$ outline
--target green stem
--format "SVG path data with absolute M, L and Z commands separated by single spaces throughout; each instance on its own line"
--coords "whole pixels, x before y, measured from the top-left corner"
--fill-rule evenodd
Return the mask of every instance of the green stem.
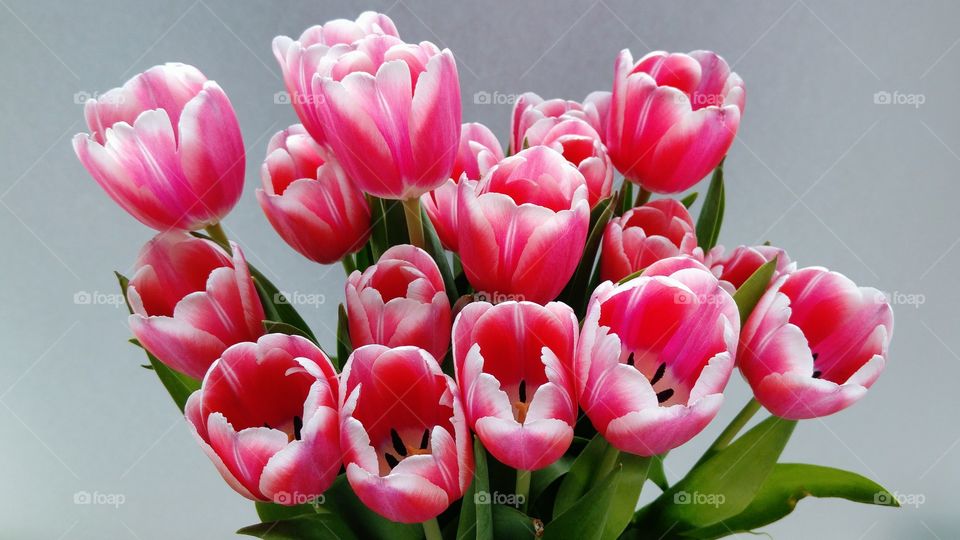
M 422 524 L 424 531 L 426 540 L 442 540 L 442 533 L 436 518 L 423 522 Z
M 759 402 L 755 398 L 751 398 L 725 429 L 721 433 L 704 454 L 697 463 L 697 466 L 713 454 L 729 445 L 736 436 L 745 426 L 761 407 Z
M 528 501 L 532 475 L 531 471 L 519 469 L 516 472 L 516 484 L 515 493 L 517 502 L 521 511 L 526 512 L 527 502 Z
M 651 198 L 652 192 L 646 189 L 641 185 L 639 189 L 634 203 L 634 207 L 638 207 L 643 205 L 647 203 Z
M 207 233 L 215 242 L 223 247 L 227 251 L 232 253 L 229 240 L 220 223 L 216 223 L 205 228 Z
M 420 199 L 416 198 L 407 199 L 403 201 L 403 205 L 407 226 L 409 236 L 411 244 L 422 249 L 425 249 L 424 235 L 420 207 Z
M 598 469 L 598 475 L 601 477 L 612 471 L 621 452 L 611 444 L 608 441 Z
M 341 260 L 344 269 L 347 276 L 353 273 L 357 268 L 356 263 L 352 254 L 346 254 Z

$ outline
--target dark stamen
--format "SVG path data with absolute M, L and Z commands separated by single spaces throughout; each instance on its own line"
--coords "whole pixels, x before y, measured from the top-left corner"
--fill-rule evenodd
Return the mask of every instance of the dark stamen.
M 822 373 L 820 370 L 815 370 L 813 373 L 813 378 L 818 379 L 821 377 Z
M 293 420 L 294 436 L 295 440 L 301 440 L 301 431 L 303 426 L 303 422 L 301 416 L 294 416 Z
M 635 365 L 635 361 L 634 354 L 635 353 L 631 352 L 628 357 L 627 361 L 627 365 L 634 366 Z
M 420 449 L 427 449 L 428 444 L 429 442 L 430 430 L 428 429 L 424 429 L 420 445 Z
M 266 422 L 264 422 L 263 427 L 270 429 L 272 429 L 270 425 Z
M 657 393 L 657 398 L 659 403 L 662 403 L 668 400 L 672 397 L 674 393 L 673 389 L 668 388 L 668 389 L 662 391 Z
M 392 444 L 396 452 L 401 456 L 407 456 L 407 449 L 403 441 L 395 429 L 391 428 L 390 432 L 391 436 Z
M 395 467 L 399 464 L 399 460 L 397 458 L 390 454 L 384 454 L 385 459 L 388 465 L 391 469 Z
M 818 360 L 818 357 L 819 353 L 813 353 L 812 356 L 813 360 L 816 361 Z
M 521 380 L 519 384 L 519 389 L 518 391 L 519 395 L 519 399 L 520 401 L 525 403 L 527 401 L 526 398 L 526 385 L 525 380 Z
M 658 368 L 652 379 L 650 380 L 650 384 L 653 385 L 657 384 L 661 379 L 664 376 L 666 367 L 665 363 L 661 363 Z

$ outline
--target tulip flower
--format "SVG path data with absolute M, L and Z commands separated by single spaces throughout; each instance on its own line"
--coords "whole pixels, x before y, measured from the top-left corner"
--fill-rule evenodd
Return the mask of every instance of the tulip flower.
M 893 329 L 893 314 L 886 297 L 874 288 L 857 286 L 845 276 L 821 267 L 808 267 L 780 277 L 763 296 L 744 325 L 738 362 L 741 371 L 753 390 L 756 399 L 773 414 L 790 419 L 801 419 L 825 416 L 846 408 L 864 396 L 883 370 Z
M 527 300 L 543 304 L 556 298 L 572 276 L 582 254 L 589 224 L 589 209 L 586 183 L 582 174 L 559 153 L 545 146 L 536 146 L 507 158 L 491 169 L 474 190 L 461 182 L 458 203 L 459 253 L 466 276 L 476 291 L 488 294 L 508 295 L 519 300 Z
M 347 362 L 340 377 L 340 433 L 347 478 L 353 490 L 364 504 L 379 514 L 393 521 L 407 523 L 423 522 L 436 517 L 465 492 L 473 478 L 473 446 L 456 386 L 451 378 L 443 374 L 436 360 L 425 350 L 408 346 L 391 349 L 380 345 L 369 345 L 355 349 Z
M 537 470 L 552 464 L 564 454 L 572 442 L 577 409 L 572 369 L 579 324 L 571 308 L 559 302 L 552 302 L 544 306 L 528 302 L 507 301 L 496 305 L 484 302 L 469 303 L 458 316 L 453 328 L 454 356 L 457 379 L 468 422 L 483 444 L 498 461 L 520 470 Z
M 388 249 L 375 264 L 363 271 L 355 271 L 348 277 L 345 290 L 349 332 L 353 346 L 377 344 L 393 347 L 408 345 L 424 348 L 441 362 L 445 356 L 450 342 L 451 310 L 442 277 L 435 261 L 423 250 L 410 245 L 399 245 Z
M 174 229 L 197 230 L 216 224 L 235 206 L 242 192 L 245 161 L 245 153 L 240 130 L 232 105 L 219 86 L 190 65 L 170 63 L 154 67 L 134 77 L 123 85 L 85 103 L 85 117 L 91 133 L 74 135 L 73 146 L 79 159 L 94 179 L 115 202 L 140 222 L 159 231 Z
M 370 235 L 371 212 L 364 193 L 356 189 L 333 159 L 323 160 L 322 150 L 298 123 L 278 133 L 270 140 L 266 159 L 261 169 L 263 188 L 257 190 L 257 198 L 263 211 L 274 228 L 288 244 L 305 257 L 318 263 L 330 264 L 363 247 Z
M 576 381 L 580 404 L 596 429 L 615 447 L 623 451 L 644 456 L 659 454 L 685 443 L 702 430 L 716 415 L 723 400 L 722 392 L 733 370 L 740 324 L 737 305 L 706 267 L 690 257 L 675 257 L 658 261 L 647 268 L 642 275 L 619 285 L 606 281 L 597 288 L 590 300 L 579 341 L 576 368 Z
M 535 93 L 527 92 L 520 95 L 515 101 L 511 121 L 511 132 L 510 147 L 513 154 L 538 143 L 527 139 L 528 131 L 535 125 L 544 120 L 550 120 L 549 125 L 553 125 L 565 119 L 574 118 L 585 121 L 596 132 L 598 137 L 602 136 L 605 125 L 604 121 L 609 107 L 609 92 L 593 92 L 581 103 L 569 100 L 557 99 L 545 100 Z
M 132 332 L 142 346 L 170 368 L 198 379 L 202 378 L 212 363 L 232 344 L 255 340 L 263 334 L 264 311 L 241 250 L 232 243 L 232 258 L 214 243 L 179 231 L 158 234 L 143 247 L 135 264 L 135 271 L 127 288 L 127 299 L 133 313 L 129 318 Z
M 449 50 L 439 50 L 433 43 L 407 44 L 391 36 L 373 35 L 354 43 L 348 51 L 330 51 L 337 56 L 331 66 L 314 73 L 311 87 L 316 98 L 312 104 L 322 124 L 326 141 L 350 179 L 365 192 L 387 199 L 413 199 L 438 187 L 451 177 L 457 154 L 461 125 L 460 87 L 454 57 Z
M 710 251 L 706 258 L 705 263 L 720 280 L 722 286 L 732 293 L 738 288 L 763 265 L 776 257 L 777 261 L 775 272 L 771 281 L 775 282 L 779 276 L 792 272 L 796 270 L 796 263 L 792 262 L 784 249 L 771 246 L 761 245 L 759 246 L 739 246 L 726 254 L 724 246 L 717 246 Z
M 338 380 L 330 359 L 315 345 L 303 337 L 280 334 L 268 334 L 253 342 L 239 343 L 227 349 L 205 375 L 201 389 L 191 395 L 185 407 L 185 414 L 192 432 L 204 451 L 230 486 L 244 497 L 286 505 L 304 504 L 316 500 L 335 480 L 341 465 L 338 412 Z
M 284 35 L 274 38 L 272 46 L 274 54 L 281 68 L 290 102 L 303 125 L 319 144 L 324 144 L 326 139 L 321 121 L 316 110 L 317 96 L 313 93 L 312 82 L 314 74 L 328 75 L 337 57 L 350 51 L 350 45 L 368 36 L 383 35 L 397 37 L 398 33 L 393 21 L 386 15 L 370 11 L 362 13 L 355 21 L 340 19 L 329 21 L 323 25 L 315 25 L 305 30 L 296 41 Z
M 457 251 L 457 182 L 468 181 L 473 185 L 494 165 L 504 158 L 503 151 L 497 138 L 485 125 L 477 123 L 466 123 L 462 125 L 458 152 L 451 177 L 437 188 L 421 197 L 421 202 L 426 213 L 434 227 L 443 246 L 452 251 Z
M 634 62 L 629 50 L 622 50 L 617 59 L 605 142 L 614 165 L 628 179 L 655 193 L 678 193 L 694 185 L 718 165 L 731 145 L 738 128 L 745 100 L 744 84 L 721 57 L 709 51 L 695 51 L 688 54 L 653 52 Z
M 693 219 L 682 203 L 672 199 L 658 199 L 632 209 L 608 223 L 603 236 L 600 263 L 602 280 L 618 281 L 662 259 L 679 255 L 690 255 L 703 259 L 702 249 L 698 249 Z

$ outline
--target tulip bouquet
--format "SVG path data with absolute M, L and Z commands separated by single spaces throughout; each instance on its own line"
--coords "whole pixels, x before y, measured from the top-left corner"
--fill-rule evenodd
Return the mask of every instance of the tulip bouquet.
M 322 351 L 314 334 L 274 284 L 252 266 L 219 225 L 243 192 L 245 152 L 237 120 L 224 90 L 191 65 L 159 65 L 85 104 L 89 132 L 73 138 L 76 154 L 99 185 L 134 218 L 161 232 L 143 247 L 130 278 L 117 274 L 129 307 L 133 343 L 145 349 L 149 364 L 184 414 L 197 443 L 232 489 L 255 502 L 262 522 L 239 532 L 268 539 L 385 538 L 715 538 L 764 526 L 789 514 L 801 497 L 816 496 L 895 506 L 895 498 L 875 483 L 850 471 L 778 460 L 798 420 L 834 414 L 861 399 L 883 370 L 892 330 L 892 311 L 884 295 L 819 266 L 798 268 L 783 249 L 767 245 L 724 248 L 716 245 L 725 207 L 723 160 L 735 136 L 745 102 L 745 84 L 715 52 L 651 53 L 636 61 L 626 49 L 616 58 L 612 91 L 597 91 L 579 102 L 522 94 L 514 107 L 507 151 L 485 125 L 463 122 L 455 56 L 429 42 L 406 43 L 387 16 L 367 11 L 354 21 L 336 20 L 272 42 L 291 103 L 301 122 L 274 135 L 267 148 L 256 198 L 274 230 L 296 252 L 322 265 L 342 261 L 347 273 L 334 350 Z M 719 414 L 728 380 L 737 367 L 755 395 L 681 479 L 670 484 L 663 470 L 668 451 L 689 442 Z M 688 210 L 698 195 L 692 188 L 713 171 L 696 221 Z M 638 510 L 642 487 L 658 491 Z M 762 407 L 772 414 L 748 427 Z

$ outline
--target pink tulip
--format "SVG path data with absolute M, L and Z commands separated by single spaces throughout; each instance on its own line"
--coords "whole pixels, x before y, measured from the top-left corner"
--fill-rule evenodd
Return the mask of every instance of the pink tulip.
M 621 285 L 605 282 L 596 289 L 590 301 L 580 338 L 576 365 L 577 389 L 581 406 L 597 430 L 614 446 L 622 451 L 645 456 L 659 454 L 685 443 L 702 430 L 716 415 L 723 400 L 722 392 L 732 372 L 740 326 L 738 311 L 733 299 L 702 264 L 688 257 L 674 257 L 654 263 L 640 276 Z
M 731 145 L 738 128 L 745 98 L 743 82 L 720 56 L 708 51 L 695 51 L 690 54 L 653 52 L 634 63 L 629 50 L 622 50 L 616 61 L 614 82 L 605 142 L 614 165 L 625 177 L 651 191 L 659 193 L 678 193 L 694 185 L 718 165 Z
M 346 50 L 331 51 L 327 54 L 337 56 L 329 68 L 318 69 L 313 76 L 312 89 L 316 98 L 312 104 L 323 128 L 326 142 L 348 175 L 363 191 L 379 197 L 393 199 L 411 199 L 434 189 L 450 178 L 458 151 L 461 117 L 460 88 L 454 57 L 449 50 L 440 51 L 433 43 L 407 44 L 391 36 L 373 35 L 356 42 Z
M 407 346 L 392 349 L 378 345 L 370 345 L 355 349 L 344 368 L 340 380 L 340 432 L 347 478 L 351 486 L 362 502 L 377 513 L 393 521 L 407 523 L 422 522 L 436 517 L 465 492 L 473 477 L 473 456 L 472 443 L 456 386 L 451 378 L 443 374 L 435 358 L 422 349 Z
M 876 289 L 857 286 L 845 276 L 821 267 L 809 267 L 782 276 L 763 296 L 744 325 L 738 363 L 757 400 L 775 415 L 790 419 L 801 419 L 825 416 L 846 408 L 864 396 L 883 370 L 893 329 L 893 313 L 885 296 Z
M 242 192 L 245 161 L 245 153 L 239 126 L 230 102 L 219 86 L 192 66 L 172 63 L 154 67 L 134 77 L 122 86 L 86 102 L 85 115 L 91 133 L 74 135 L 73 146 L 80 161 L 97 182 L 117 204 L 142 223 L 161 232 L 172 229 L 197 230 L 218 223 L 235 206 Z
M 510 148 L 513 155 L 530 146 L 536 146 L 538 143 L 526 139 L 529 130 L 536 124 L 546 119 L 551 120 L 550 126 L 564 119 L 573 118 L 586 121 L 600 137 L 603 130 L 605 116 L 609 107 L 609 93 L 601 92 L 596 92 L 589 94 L 582 104 L 575 101 L 556 99 L 545 100 L 535 93 L 527 92 L 519 96 L 515 102 L 512 114 Z
M 324 144 L 326 139 L 321 121 L 316 110 L 317 98 L 312 89 L 313 74 L 328 75 L 337 57 L 350 51 L 350 45 L 370 35 L 399 36 L 396 27 L 388 16 L 370 11 L 363 13 L 354 21 L 340 19 L 329 21 L 322 26 L 316 25 L 306 29 L 296 41 L 286 36 L 277 36 L 273 41 L 273 52 L 281 68 L 291 103 L 301 122 L 318 143 Z
M 451 310 L 441 274 L 434 260 L 422 249 L 409 245 L 399 245 L 388 249 L 377 262 L 363 272 L 355 271 L 348 277 L 345 292 L 350 335 L 353 346 L 377 344 L 393 347 L 408 345 L 424 348 L 441 362 L 446 355 L 450 340 Z
M 555 299 L 573 275 L 583 250 L 589 224 L 589 209 L 586 183 L 582 174 L 556 151 L 544 146 L 536 146 L 523 151 L 502 161 L 488 172 L 475 190 L 461 182 L 458 202 L 459 252 L 466 276 L 476 290 L 483 293 L 505 295 L 542 304 Z
M 601 257 L 601 280 L 618 281 L 629 275 L 645 268 L 658 260 L 679 255 L 692 255 L 702 260 L 702 250 L 698 248 L 693 219 L 682 203 L 672 199 L 658 199 L 632 209 L 609 222 L 603 235 Z
M 365 195 L 355 188 L 334 160 L 323 161 L 321 149 L 298 123 L 275 135 L 268 146 L 267 157 L 261 169 L 263 189 L 257 189 L 257 197 L 261 207 L 274 228 L 289 245 L 308 259 L 324 264 L 330 264 L 363 247 L 370 235 L 371 213 Z
M 328 357 L 313 343 L 301 337 L 281 334 L 268 334 L 255 341 L 236 344 L 225 351 L 205 375 L 201 389 L 190 396 L 185 407 L 185 414 L 196 440 L 230 486 L 244 497 L 286 505 L 302 504 L 316 500 L 335 480 L 341 465 L 338 413 L 338 385 L 336 373 Z
M 453 328 L 454 354 L 457 378 L 469 425 L 497 460 L 515 469 L 534 470 L 548 466 L 561 457 L 571 444 L 577 411 L 572 368 L 579 323 L 571 308 L 557 301 L 543 306 L 529 302 L 508 301 L 495 306 L 485 302 L 469 303 L 458 316 Z
M 242 253 L 238 246 L 232 243 L 233 259 L 212 242 L 175 231 L 157 235 L 143 247 L 135 264 L 135 271 L 127 290 L 127 299 L 133 312 L 129 319 L 132 332 L 141 344 L 162 362 L 173 369 L 198 379 L 202 378 L 212 363 L 232 344 L 255 340 L 264 333 L 262 322 L 265 317 L 258 295 Z
M 457 251 L 457 183 L 463 180 L 476 182 L 494 165 L 504 158 L 503 151 L 495 135 L 484 124 L 474 123 L 464 123 L 461 128 L 459 148 L 451 178 L 437 188 L 421 197 L 421 202 L 444 247 L 452 251 Z
M 726 254 L 724 246 L 715 246 L 707 256 L 705 263 L 720 280 L 722 286 L 732 294 L 738 288 L 764 264 L 776 257 L 777 261 L 775 272 L 771 281 L 776 281 L 778 277 L 796 270 L 796 263 L 792 262 L 784 249 L 771 246 L 761 245 L 759 246 L 739 246 Z

